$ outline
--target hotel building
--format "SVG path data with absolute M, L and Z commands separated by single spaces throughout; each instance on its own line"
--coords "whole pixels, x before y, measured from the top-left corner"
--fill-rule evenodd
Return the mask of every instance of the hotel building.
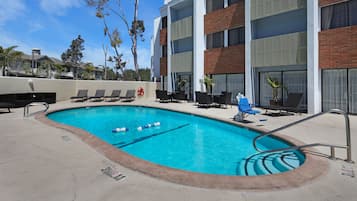
M 181 79 L 186 81 L 184 89 L 190 98 L 194 99 L 194 91 L 205 91 L 202 81 L 206 74 L 214 80 L 215 85 L 210 93 L 218 94 L 225 90 L 233 93 L 232 103 L 236 102 L 235 97 L 239 92 L 244 94 L 258 106 L 268 106 L 272 97 L 272 90 L 266 80 L 268 76 L 278 80 L 283 84 L 284 88 L 279 90 L 279 99 L 286 101 L 288 93 L 296 92 L 303 93 L 302 107 L 309 113 L 316 113 L 334 108 L 338 108 L 353 114 L 357 114 L 357 0 L 183 0 L 166 0 L 160 10 L 161 16 L 154 20 L 154 34 L 152 42 L 152 63 L 155 76 L 161 77 L 161 88 L 171 92 L 178 90 Z

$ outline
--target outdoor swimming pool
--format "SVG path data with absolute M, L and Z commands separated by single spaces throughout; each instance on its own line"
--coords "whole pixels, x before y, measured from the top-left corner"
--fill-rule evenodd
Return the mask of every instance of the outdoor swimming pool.
M 96 136 L 106 142 L 131 155 L 146 161 L 168 167 L 181 170 L 200 173 L 233 176 L 237 175 L 248 176 L 274 174 L 291 170 L 300 166 L 306 160 L 302 153 L 295 151 L 257 155 L 246 162 L 247 158 L 256 152 L 252 145 L 252 140 L 260 133 L 231 124 L 211 119 L 189 114 L 154 108 L 135 106 L 101 106 L 70 109 L 48 114 L 48 118 L 56 122 L 82 129 Z M 270 137 L 259 140 L 258 148 L 265 150 L 277 149 L 290 146 L 287 142 Z

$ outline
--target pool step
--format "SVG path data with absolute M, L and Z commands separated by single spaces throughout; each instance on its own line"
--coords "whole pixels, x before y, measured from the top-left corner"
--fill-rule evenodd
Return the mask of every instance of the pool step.
M 237 169 L 237 174 L 244 176 L 256 176 L 261 175 L 276 174 L 288 171 L 299 167 L 304 159 L 302 155 L 292 151 L 288 151 L 290 152 L 276 153 L 256 154 L 244 160 L 242 160 Z

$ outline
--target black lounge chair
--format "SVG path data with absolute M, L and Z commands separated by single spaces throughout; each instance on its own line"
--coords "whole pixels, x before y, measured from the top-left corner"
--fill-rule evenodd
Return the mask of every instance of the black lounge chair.
M 212 96 L 211 96 L 206 93 L 199 92 L 195 92 L 196 94 L 196 100 L 198 104 L 198 107 L 210 107 L 214 105 L 213 103 Z
M 295 113 L 299 112 L 300 106 L 302 101 L 303 93 L 289 93 L 286 102 L 282 105 L 271 105 L 268 107 L 263 107 L 264 109 L 279 110 L 279 113 L 277 114 L 283 114 L 282 111 L 287 111 L 284 113 L 289 114 L 289 112 L 293 112 Z
M 172 94 L 172 99 L 176 101 L 177 102 L 181 101 L 185 101 L 187 100 L 187 96 L 184 91 L 179 91 L 177 92 L 176 92 Z
M 12 111 L 9 109 L 15 107 L 13 106 L 15 105 L 9 102 L 0 102 L 0 108 L 7 108 L 9 113 Z
M 120 98 L 121 90 L 113 90 L 111 95 L 109 96 L 104 96 L 105 99 L 110 99 L 107 101 L 113 102 L 111 101 L 116 101 L 120 100 Z
M 166 103 L 171 101 L 172 99 L 173 98 L 169 95 L 168 95 L 167 91 L 163 90 L 156 90 L 156 98 L 160 100 L 158 101 L 162 103 L 166 102 Z
M 75 101 L 82 101 L 82 102 L 88 99 L 88 90 L 86 90 L 80 89 L 82 90 L 78 90 L 77 96 L 70 97 L 70 99 L 73 99 Z
M 215 101 L 213 102 L 216 102 L 219 106 L 224 105 L 226 106 L 223 108 L 227 108 L 227 105 L 230 104 L 231 104 L 232 93 L 230 92 L 222 92 L 222 94 L 220 95 L 215 97 Z
M 102 101 L 104 100 L 105 90 L 101 89 L 97 90 L 96 91 L 96 92 L 94 96 L 89 97 L 90 100 L 95 101 Z
M 126 95 L 119 98 L 124 99 L 121 101 L 126 102 L 130 102 L 135 100 L 135 90 L 127 90 L 126 93 Z

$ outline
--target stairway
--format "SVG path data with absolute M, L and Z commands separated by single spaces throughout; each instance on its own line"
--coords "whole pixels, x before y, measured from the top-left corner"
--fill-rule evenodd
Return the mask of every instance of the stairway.
M 278 152 L 261 154 L 257 153 L 243 160 L 238 164 L 237 171 L 237 175 L 246 176 L 254 176 L 263 175 L 276 174 L 292 170 L 302 165 L 305 159 L 301 153 L 294 151 L 286 151 L 284 152 Z

